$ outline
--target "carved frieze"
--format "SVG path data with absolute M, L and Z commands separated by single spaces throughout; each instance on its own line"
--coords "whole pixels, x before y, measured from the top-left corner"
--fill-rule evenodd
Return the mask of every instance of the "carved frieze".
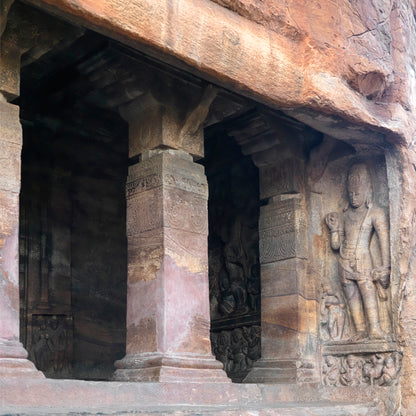
M 222 136 L 215 136 L 210 146 L 227 146 L 220 152 L 212 152 L 208 147 L 207 154 L 207 176 L 210 189 L 209 204 L 209 268 L 211 313 L 212 327 L 216 329 L 227 327 L 231 325 L 241 326 L 247 324 L 247 321 L 241 321 L 238 317 L 249 318 L 251 324 L 259 322 L 260 304 L 260 273 L 258 239 L 258 219 L 259 213 L 258 184 L 258 171 L 249 158 L 242 156 L 240 150 L 227 138 L 228 142 Z
M 134 196 L 161 186 L 170 187 L 199 195 L 206 199 L 208 195 L 208 188 L 203 167 L 194 163 L 191 156 L 181 151 L 169 150 L 156 150 L 146 152 L 143 156 L 140 162 L 130 167 L 127 181 L 126 192 L 127 199 L 133 198 Z
M 72 318 L 67 315 L 33 314 L 31 317 L 31 327 L 30 325 L 31 334 L 28 346 L 29 357 L 35 364 L 37 368 L 43 372 L 47 377 L 58 378 L 69 377 L 71 373 L 73 332 L 72 325 Z
M 205 164 L 209 186 L 209 236 L 208 240 L 209 256 L 209 270 L 212 348 L 217 360 L 223 362 L 225 372 L 236 382 L 241 382 L 251 369 L 253 362 L 260 358 L 260 277 L 258 220 L 259 214 L 259 191 L 258 170 L 249 157 L 244 157 L 233 140 L 220 134 L 215 134 L 207 140 Z
M 323 383 L 328 386 L 337 386 L 353 387 L 369 385 L 372 386 L 392 386 L 397 384 L 398 382 L 402 365 L 402 354 L 398 352 L 388 352 L 386 353 L 362 354 L 351 354 L 338 356 L 332 355 L 328 355 L 324 357 L 324 362 L 322 371 Z
M 232 380 L 236 382 L 242 381 L 251 369 L 255 361 L 259 359 L 261 355 L 261 328 L 258 324 L 250 327 L 246 326 L 238 328 L 211 333 L 211 338 L 212 350 L 217 359 L 224 364 L 224 369 Z

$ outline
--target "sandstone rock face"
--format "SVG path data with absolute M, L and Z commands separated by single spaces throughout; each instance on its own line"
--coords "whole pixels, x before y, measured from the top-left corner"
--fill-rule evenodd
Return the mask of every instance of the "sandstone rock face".
M 338 131 L 331 126 L 336 115 L 345 121 L 382 129 L 409 140 L 415 129 L 414 119 L 406 109 L 414 107 L 414 81 L 414 19 L 410 2 L 392 1 L 339 2 L 332 5 L 315 1 L 305 7 L 303 3 L 294 1 L 276 4 L 272 2 L 229 1 L 221 0 L 222 7 L 208 0 L 173 2 L 106 0 L 98 4 L 85 0 L 32 0 L 32 2 L 136 47 L 165 53 L 165 58 L 180 65 L 185 63 L 201 75 L 274 107 L 301 107 L 327 114 L 328 119 L 319 118 L 320 129 L 331 129 L 332 134 L 341 135 L 346 126 L 341 124 Z M 312 123 L 308 118 L 308 113 L 303 120 Z M 358 132 L 353 130 L 350 134 L 357 136 Z
M 263 319 L 271 324 L 261 341 L 270 363 L 274 359 L 275 343 L 283 338 L 272 328 L 291 326 L 294 314 L 299 323 L 287 337 L 294 341 L 287 357 L 297 381 L 301 372 L 309 372 L 313 363 L 300 361 L 306 351 L 314 362 L 319 361 L 313 354 L 320 341 L 317 327 L 319 299 L 315 286 L 306 284 L 336 270 L 336 263 L 323 263 L 340 247 L 329 247 L 327 234 L 341 229 L 326 230 L 323 219 L 328 209 L 338 213 L 342 211 L 339 201 L 346 200 L 347 168 L 355 157 L 364 159 L 376 174 L 375 186 L 379 204 L 389 218 L 389 240 L 391 264 L 391 284 L 387 294 L 391 307 L 382 329 L 389 332 L 389 325 L 403 356 L 402 362 L 388 341 L 380 343 L 379 351 L 340 351 L 338 344 L 325 351 L 326 368 L 321 376 L 329 388 L 318 393 L 328 398 L 345 401 L 357 394 L 372 396 L 373 388 L 380 387 L 376 395 L 383 396 L 391 413 L 404 410 L 409 414 L 416 414 L 416 328 L 415 324 L 416 280 L 416 23 L 416 2 L 412 0 L 341 0 L 334 2 L 315 0 L 306 3 L 298 0 L 156 0 L 26 0 L 31 3 L 77 24 L 101 33 L 210 82 L 279 111 L 281 116 L 294 118 L 321 133 L 320 146 L 302 141 L 301 154 L 288 157 L 296 140 L 280 131 L 273 131 L 278 144 L 250 143 L 251 149 L 244 149 L 251 138 L 235 136 L 238 142 L 260 169 L 260 191 L 263 201 L 261 221 L 268 219 L 267 211 L 292 199 L 296 207 L 289 211 L 297 213 L 287 243 L 295 243 L 294 254 L 268 259 L 261 248 L 262 283 L 268 280 L 266 269 L 291 270 L 299 288 L 293 301 L 287 303 L 289 321 L 281 322 L 281 287 L 262 311 Z M 7 72 L 18 60 L 12 50 L 0 66 L 0 89 L 7 98 L 18 96 L 18 71 Z M 266 231 L 260 241 L 267 248 L 276 247 L 279 241 L 269 242 L 286 223 L 273 224 L 278 216 L 270 215 L 270 235 Z M 288 160 L 293 165 L 289 175 L 269 194 L 267 178 L 281 169 L 285 175 Z M 145 275 L 155 274 L 160 254 L 156 251 L 145 265 Z M 402 369 L 400 381 L 396 376 L 388 378 L 387 363 L 392 360 Z M 340 299 L 329 293 L 325 306 L 342 309 Z M 179 149 L 201 157 L 202 145 L 195 149 L 179 145 Z M 10 253 L 3 251 L 4 260 L 12 259 L 16 251 L 16 244 L 9 242 Z M 329 319 L 325 322 L 328 338 L 343 338 L 337 331 L 328 327 Z M 173 146 L 170 140 L 155 142 L 151 146 Z M 12 323 L 9 339 L 15 337 L 17 329 L 15 319 Z M 142 323 L 145 331 L 154 332 L 151 321 Z M 5 28 L 4 45 L 14 45 Z M 178 124 L 179 117 L 173 112 L 167 122 Z M 369 385 L 368 390 L 355 387 L 355 381 Z M 13 211 L 10 223 L 16 227 L 17 215 Z M 306 173 L 300 181 L 295 167 Z M 13 236 L 12 232 L 4 227 L 4 237 Z M 17 207 L 16 198 L 7 206 Z M 296 259 L 290 267 L 282 263 Z M 331 371 L 343 365 L 343 372 Z M 302 260 L 313 258 L 305 267 Z M 372 232 L 375 225 L 365 224 Z M 12 291 L 16 300 L 17 286 Z

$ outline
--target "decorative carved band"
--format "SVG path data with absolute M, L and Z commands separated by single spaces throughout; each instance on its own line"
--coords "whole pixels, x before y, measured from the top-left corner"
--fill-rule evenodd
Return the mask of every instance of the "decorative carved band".
M 348 387 L 368 385 L 375 386 L 388 386 L 397 385 L 402 365 L 402 354 L 398 352 L 387 353 L 361 354 L 351 354 L 340 356 L 329 355 L 325 357 L 323 368 L 323 383 L 328 386 L 343 386 Z

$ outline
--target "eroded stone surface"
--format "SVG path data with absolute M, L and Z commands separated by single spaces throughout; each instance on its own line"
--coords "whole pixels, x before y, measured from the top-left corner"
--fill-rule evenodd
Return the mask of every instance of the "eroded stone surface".
M 87 2 L 36 0 L 35 3 L 46 5 L 61 13 L 66 13 L 85 24 L 100 28 L 102 32 L 138 47 L 141 43 L 178 58 L 209 78 L 238 90 L 269 105 L 288 107 L 305 107 L 313 111 L 304 117 L 306 123 L 313 123 L 318 111 L 326 114 L 327 119 L 319 117 L 319 122 L 332 130 L 340 139 L 349 122 L 385 129 L 406 140 L 411 140 L 415 127 L 413 117 L 404 109 L 409 106 L 414 109 L 412 70 L 407 75 L 405 68 L 413 67 L 415 56 L 413 44 L 414 20 L 409 1 L 395 2 L 392 8 L 385 4 L 379 7 L 369 1 L 353 4 L 346 2 L 328 7 L 316 0 L 308 9 L 294 1 L 276 5 L 269 2 L 253 5 L 248 13 L 243 9 L 252 2 L 220 2 L 240 13 L 232 13 L 208 0 L 197 4 L 189 1 L 171 13 L 168 3 L 141 2 L 135 3 L 108 0 L 98 7 Z M 372 96 L 374 85 L 377 90 L 376 95 L 386 93 L 385 105 L 379 106 L 365 94 Z M 287 29 L 271 30 L 266 22 L 271 19 Z M 400 69 L 401 78 L 393 82 L 393 68 Z M 336 117 L 341 117 L 346 123 L 333 128 Z M 349 128 L 348 134 L 362 137 L 362 132 Z M 401 122 L 391 122 L 391 113 Z M 363 91 L 359 91 L 359 83 L 364 84 Z M 391 41 L 393 50 L 388 49 Z M 182 30 L 186 27 L 186 37 Z M 364 81 L 368 76 L 372 81 Z
M 415 364 L 414 324 L 415 207 L 414 192 L 416 182 L 414 145 L 415 123 L 415 38 L 414 1 L 322 3 L 317 0 L 307 6 L 293 0 L 281 3 L 217 0 L 220 6 L 206 0 L 181 2 L 181 8 L 170 2 L 107 0 L 98 5 L 88 0 L 35 0 L 36 4 L 48 5 L 55 11 L 136 47 L 163 53 L 161 58 L 193 68 L 194 72 L 252 98 L 279 109 L 328 135 L 344 141 L 315 154 L 309 151 L 321 141 L 303 129 L 303 140 L 292 140 L 286 131 L 280 131 L 270 145 L 261 140 L 248 146 L 240 140 L 245 152 L 251 155 L 261 169 L 261 197 L 263 201 L 260 247 L 260 256 L 266 284 L 271 283 L 270 272 L 284 274 L 286 269 L 297 282 L 293 285 L 272 287 L 265 291 L 262 349 L 268 354 L 256 368 L 268 375 L 256 381 L 276 380 L 271 369 L 278 368 L 286 381 L 304 382 L 311 379 L 318 357 L 312 357 L 318 344 L 345 353 L 369 355 L 366 372 L 376 381 L 388 373 L 384 347 L 365 339 L 355 340 L 351 312 L 343 301 L 336 258 L 329 247 L 328 232 L 321 221 L 328 212 L 341 212 L 347 199 L 345 193 L 346 172 L 353 162 L 364 160 L 372 164 L 377 202 L 388 215 L 390 224 L 391 284 L 387 297 L 388 308 L 381 321 L 394 342 L 390 349 L 404 351 L 402 404 L 411 413 L 414 408 Z M 166 226 L 156 214 L 148 230 L 139 229 L 150 242 L 147 246 L 139 238 L 130 245 L 130 256 L 144 246 L 143 253 L 131 258 L 136 263 L 149 262 L 132 269 L 128 273 L 145 273 L 145 279 L 132 279 L 132 284 L 155 284 L 152 275 L 171 270 L 204 275 L 208 264 L 200 257 L 206 246 L 194 242 L 181 218 L 169 217 L 166 222 L 173 231 L 152 234 L 154 227 Z M 183 149 L 200 156 L 201 142 L 193 149 L 191 139 L 198 136 L 205 110 L 201 109 L 178 116 L 182 109 L 169 106 L 165 129 L 168 137 L 159 138 L 160 124 L 148 147 L 169 146 Z M 198 221 L 200 202 L 175 192 L 170 196 L 185 206 L 197 229 L 204 229 L 206 223 Z M 378 387 L 385 390 L 371 390 L 375 395 L 384 396 L 390 412 L 401 401 L 399 392 L 383 381 Z M 199 339 L 207 323 L 206 316 L 195 315 L 184 332 Z M 169 342 L 181 351 L 191 349 L 193 345 L 173 331 Z M 152 320 L 138 319 L 134 327 L 155 332 Z M 284 206 L 288 201 L 294 202 L 286 213 L 265 215 L 277 205 Z M 331 393 L 345 400 L 356 392 L 352 389 Z M 193 182 L 181 179 L 175 186 L 188 192 Z M 273 356 L 277 344 L 283 354 L 293 354 L 287 361 Z M 157 337 L 148 336 L 150 348 L 157 344 Z M 167 255 L 154 249 L 166 243 Z M 317 159 L 318 169 L 303 165 Z M 133 149 L 132 156 L 137 156 L 143 149 L 139 147 Z M 303 145 L 293 155 L 293 143 Z M 289 267 L 286 263 L 294 259 L 298 263 Z M 156 113 L 158 123 L 163 118 L 160 111 Z M 197 344 L 205 351 L 208 342 Z M 164 295 L 153 288 L 149 292 Z M 140 297 L 142 287 L 134 295 Z M 184 122 L 180 129 L 177 120 Z M 158 362 L 159 356 L 149 359 Z M 313 360 L 304 359 L 309 354 Z

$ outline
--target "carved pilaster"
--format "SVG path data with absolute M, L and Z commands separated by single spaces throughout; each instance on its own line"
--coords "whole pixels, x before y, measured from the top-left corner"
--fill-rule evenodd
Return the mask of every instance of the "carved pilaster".
M 0 58 L 0 152 L 2 160 L 0 171 L 0 377 L 44 377 L 27 358 L 28 354 L 19 341 L 19 275 L 18 264 L 19 252 L 18 248 L 19 228 L 19 205 L 22 135 L 22 130 L 19 118 L 19 107 L 8 103 L 20 95 L 21 56 L 26 53 L 27 58 L 38 58 L 59 43 L 72 40 L 81 34 L 82 30 L 69 28 L 67 24 L 58 22 L 19 2 L 12 5 L 13 1 L 5 0 L 1 6 L 0 35 L 1 33 Z
M 34 59 L 38 59 L 58 44 L 71 41 L 82 34 L 83 30 L 49 18 L 37 10 L 30 8 L 19 2 L 13 3 L 9 0 L 2 1 L 2 6 L 5 12 L 2 9 L 0 24 L 1 33 L 0 46 L 0 92 L 10 101 L 16 98 L 20 95 L 20 82 L 21 60 L 23 54 L 26 54 L 26 63 Z

